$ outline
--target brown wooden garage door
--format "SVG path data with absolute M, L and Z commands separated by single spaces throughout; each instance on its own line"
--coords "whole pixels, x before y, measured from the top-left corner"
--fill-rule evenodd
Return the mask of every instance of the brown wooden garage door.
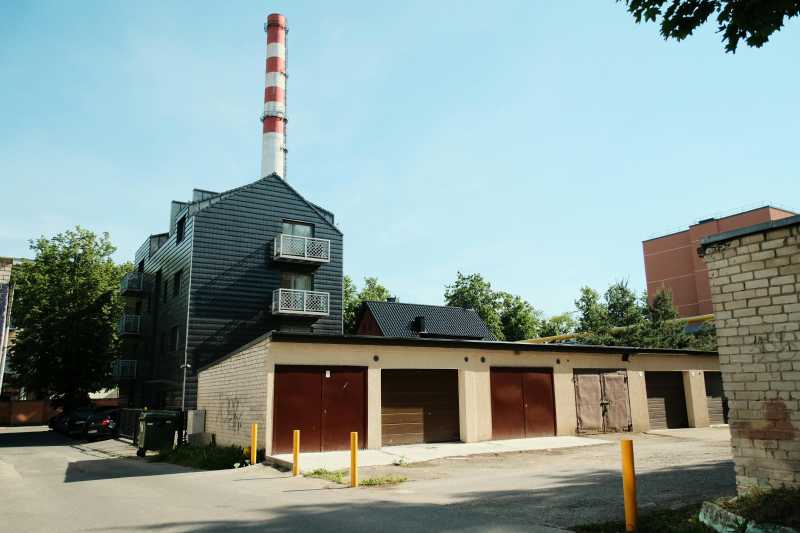
M 721 372 L 704 372 L 704 376 L 706 392 L 709 420 L 710 424 L 722 424 L 727 423 L 727 413 L 725 408 Z
M 459 440 L 459 430 L 458 377 L 457 370 L 381 370 L 382 421 L 382 441 L 384 445 L 410 444 L 414 443 L 454 441 Z
M 684 428 L 688 426 L 688 422 L 682 372 L 645 372 L 645 376 L 650 424 L 652 429 Z
M 490 370 L 492 422 L 493 439 L 505 439 L 555 435 L 555 412 L 553 390 L 552 371 L 548 369 L 516 368 L 501 368 L 495 367 Z
M 286 453 L 292 451 L 292 431 L 298 428 L 301 432 L 301 451 L 309 452 L 350 449 L 350 431 L 359 432 L 359 446 L 364 448 L 366 440 L 366 368 L 334 366 L 329 367 L 315 366 L 277 366 L 275 371 L 273 433 L 273 453 Z
M 627 374 L 625 370 L 582 370 L 574 370 L 574 375 L 577 421 L 577 429 L 579 433 L 598 433 L 630 431 L 632 427 L 632 421 L 630 413 L 629 395 Z

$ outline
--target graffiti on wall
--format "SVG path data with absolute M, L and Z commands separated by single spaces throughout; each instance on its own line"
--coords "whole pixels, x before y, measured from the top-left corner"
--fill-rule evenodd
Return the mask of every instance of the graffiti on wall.
M 223 426 L 237 433 L 241 430 L 243 417 L 241 401 L 236 395 L 227 397 L 220 391 L 217 406 L 217 418 Z

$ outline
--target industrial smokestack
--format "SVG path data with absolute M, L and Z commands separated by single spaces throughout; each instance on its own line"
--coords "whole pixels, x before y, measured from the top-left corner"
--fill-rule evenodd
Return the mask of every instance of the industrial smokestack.
M 286 99 L 285 95 L 286 85 L 286 20 L 284 16 L 279 14 L 270 14 L 264 27 L 267 37 L 266 77 L 264 99 L 264 111 L 261 119 L 263 124 L 261 177 L 274 173 L 285 179 L 286 169 L 286 154 L 285 133 L 287 120 L 286 115 Z

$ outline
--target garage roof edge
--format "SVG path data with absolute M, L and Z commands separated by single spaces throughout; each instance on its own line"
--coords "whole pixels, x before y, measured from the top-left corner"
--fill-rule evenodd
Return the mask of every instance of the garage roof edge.
M 644 354 L 695 355 L 699 356 L 718 355 L 717 351 L 708 351 L 681 349 L 647 348 L 616 346 L 569 344 L 534 344 L 499 341 L 423 338 L 389 337 L 353 335 L 335 335 L 280 332 L 275 331 L 270 334 L 272 342 L 297 342 L 347 344 L 444 347 L 453 347 L 496 350 L 579 353 Z

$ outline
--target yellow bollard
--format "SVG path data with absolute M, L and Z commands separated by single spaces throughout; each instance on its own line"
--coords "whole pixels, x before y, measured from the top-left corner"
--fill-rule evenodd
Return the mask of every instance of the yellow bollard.
M 627 439 L 621 441 L 622 468 L 626 532 L 637 532 L 638 512 L 636 494 L 636 485 L 634 461 L 633 444 L 631 440 Z
M 255 465 L 257 461 L 257 442 L 258 424 L 254 422 L 251 426 L 251 435 L 250 458 L 250 464 Z
M 358 443 L 358 432 L 351 432 L 350 435 L 351 455 L 350 468 L 350 487 L 358 487 L 357 457 Z
M 300 430 L 293 430 L 293 457 L 292 472 L 293 476 L 298 476 L 300 472 L 299 465 L 300 438 Z

